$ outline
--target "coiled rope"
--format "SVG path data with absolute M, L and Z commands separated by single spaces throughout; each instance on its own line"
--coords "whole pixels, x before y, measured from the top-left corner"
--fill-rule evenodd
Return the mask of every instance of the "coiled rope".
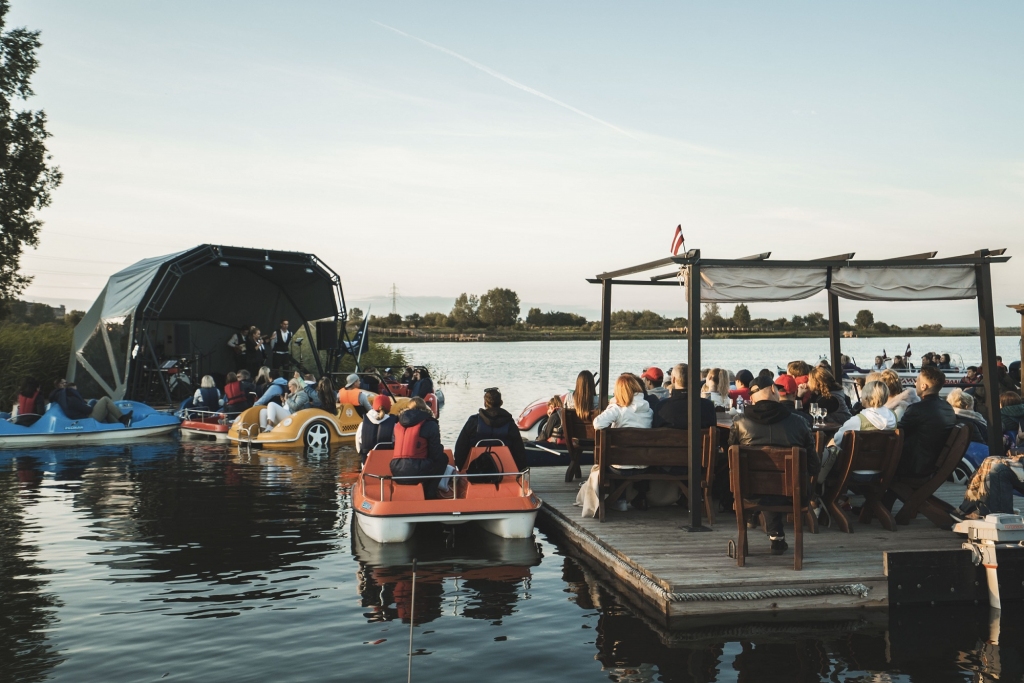
M 809 588 L 783 588 L 753 591 L 678 593 L 667 591 L 647 574 L 605 548 L 598 537 L 585 529 L 573 525 L 560 514 L 545 504 L 542 508 L 549 519 L 562 529 L 563 533 L 570 532 L 581 536 L 587 540 L 592 550 L 604 560 L 615 565 L 656 593 L 661 598 L 670 602 L 697 602 L 746 601 L 795 597 L 808 597 L 826 595 L 847 595 L 866 598 L 870 590 L 868 586 L 859 583 L 824 586 Z

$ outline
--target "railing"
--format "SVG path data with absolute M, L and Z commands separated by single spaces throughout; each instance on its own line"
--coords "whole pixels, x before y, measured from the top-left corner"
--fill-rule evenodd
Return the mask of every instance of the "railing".
M 488 477 L 517 477 L 521 488 L 520 497 L 526 497 L 526 491 L 530 486 L 530 469 L 517 472 L 501 472 L 478 474 L 468 474 L 458 473 L 435 475 L 411 475 L 399 476 L 368 473 L 361 478 L 361 489 L 363 497 L 366 497 L 366 478 L 373 478 L 378 479 L 380 488 L 378 502 L 384 502 L 384 481 L 414 480 L 418 483 L 426 479 L 440 479 L 451 478 L 452 482 L 451 489 L 453 496 L 450 500 L 458 500 L 457 480 Z

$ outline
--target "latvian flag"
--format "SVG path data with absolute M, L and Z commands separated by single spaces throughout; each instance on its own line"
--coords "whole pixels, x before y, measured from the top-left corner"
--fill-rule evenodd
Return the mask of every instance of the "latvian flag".
M 674 236 L 672 240 L 671 251 L 674 256 L 677 255 L 680 249 L 685 246 L 685 239 L 682 232 L 680 223 L 675 230 Z
M 905 359 L 910 359 L 911 357 L 911 345 L 908 343 L 904 356 Z

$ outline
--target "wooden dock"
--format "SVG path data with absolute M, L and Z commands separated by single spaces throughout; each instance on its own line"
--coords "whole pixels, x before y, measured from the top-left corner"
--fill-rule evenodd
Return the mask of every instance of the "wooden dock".
M 769 555 L 769 542 L 760 528 L 748 532 L 750 552 L 744 568 L 726 554 L 728 542 L 737 536 L 735 517 L 732 513 L 718 513 L 711 532 L 691 533 L 679 528 L 689 520 L 687 510 L 678 506 L 616 512 L 609 509 L 605 523 L 581 516 L 581 508 L 574 505 L 580 482 L 565 483 L 562 467 L 536 468 L 531 473 L 531 485 L 544 502 L 538 522 L 544 530 L 565 540 L 598 575 L 616 585 L 632 601 L 653 618 L 671 623 L 681 617 L 754 613 L 813 612 L 886 607 L 891 603 L 885 565 L 886 551 L 956 551 L 963 538 L 935 527 L 923 516 L 894 533 L 886 531 L 876 522 L 866 526 L 854 521 L 855 533 L 845 534 L 834 528 L 821 528 L 818 534 L 804 533 L 804 570 L 793 571 L 792 528 L 786 534 L 792 548 L 781 556 Z M 938 495 L 957 505 L 962 499 L 964 487 L 945 484 Z

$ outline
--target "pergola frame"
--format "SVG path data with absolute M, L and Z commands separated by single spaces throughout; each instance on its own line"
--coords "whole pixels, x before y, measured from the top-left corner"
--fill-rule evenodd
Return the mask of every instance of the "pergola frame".
M 932 252 L 885 260 L 853 260 L 853 253 L 813 260 L 769 260 L 770 252 L 739 259 L 703 259 L 698 248 L 680 256 L 671 256 L 624 269 L 602 273 L 586 281 L 602 286 L 602 312 L 600 358 L 600 406 L 602 410 L 607 406 L 609 388 L 612 290 L 613 285 L 679 287 L 672 279 L 685 273 L 687 277 L 688 405 L 689 491 L 690 523 L 682 528 L 689 531 L 704 531 L 701 515 L 702 496 L 700 471 L 702 467 L 701 446 L 701 430 L 693 427 L 700 424 L 701 316 L 701 267 L 717 267 L 756 269 L 857 268 L 897 268 L 947 266 L 972 266 L 974 270 L 982 355 L 983 384 L 986 390 L 986 418 L 991 426 L 1000 423 L 997 377 L 995 367 L 995 330 L 990 265 L 1005 262 L 1011 257 L 1003 256 L 1005 249 L 977 251 L 973 254 L 950 258 L 935 259 Z M 839 326 L 839 296 L 826 289 L 828 300 L 829 340 L 832 369 L 839 368 L 837 379 L 841 377 L 841 336 Z M 989 429 L 989 448 L 992 453 L 1002 453 L 1002 433 L 996 429 Z M 647 279 L 623 279 L 664 266 L 673 266 L 678 270 L 652 276 Z

